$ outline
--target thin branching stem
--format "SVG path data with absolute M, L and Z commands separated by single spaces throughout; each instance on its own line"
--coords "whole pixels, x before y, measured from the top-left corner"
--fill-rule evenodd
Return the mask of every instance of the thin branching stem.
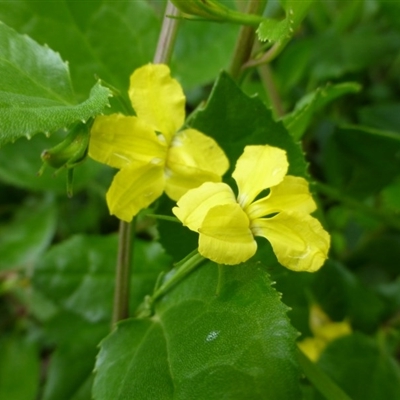
M 229 71 L 231 76 L 236 80 L 240 80 L 242 72 L 242 67 L 250 58 L 253 47 L 255 36 L 255 28 L 252 26 L 242 26 L 239 33 L 235 48 L 234 53 Z M 266 0 L 250 0 L 247 6 L 246 13 L 259 15 L 262 14 L 266 4 Z
M 119 231 L 119 245 L 116 272 L 116 278 L 112 322 L 113 326 L 119 321 L 129 317 L 130 281 L 133 248 L 132 231 L 132 224 L 127 222 L 121 221 Z M 178 11 L 172 3 L 168 1 L 158 42 L 153 61 L 155 63 L 169 63 L 174 46 L 179 19 L 177 19 Z

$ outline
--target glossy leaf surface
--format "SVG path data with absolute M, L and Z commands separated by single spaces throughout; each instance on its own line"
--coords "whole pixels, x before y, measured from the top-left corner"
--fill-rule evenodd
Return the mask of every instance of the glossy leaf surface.
M 148 319 L 133 319 L 120 323 L 117 329 L 102 344 L 96 365 L 94 396 L 95 400 L 116 399 L 146 399 L 150 398 L 167 399 L 219 399 L 225 397 L 232 399 L 278 399 L 299 398 L 298 371 L 296 366 L 294 341 L 297 333 L 290 327 L 286 314 L 288 308 L 280 302 L 279 294 L 272 288 L 267 274 L 261 265 L 247 264 L 231 267 L 220 267 L 208 261 L 197 269 L 156 304 L 155 315 Z
M 108 103 L 109 91 L 98 83 L 92 88 L 88 99 L 79 104 L 76 103 L 67 65 L 56 52 L 45 46 L 41 46 L 30 38 L 18 33 L 3 23 L 0 24 L 0 146 L 24 136 L 28 138 L 39 132 L 51 133 L 57 129 L 65 127 L 78 120 L 85 120 L 100 113 Z M 25 118 L 19 118 L 22 112 Z

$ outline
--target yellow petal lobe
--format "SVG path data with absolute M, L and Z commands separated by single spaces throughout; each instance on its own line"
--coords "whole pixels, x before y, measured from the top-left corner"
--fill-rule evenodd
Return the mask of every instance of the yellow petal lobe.
M 183 124 L 185 116 L 185 97 L 179 83 L 170 76 L 170 69 L 164 64 L 148 64 L 135 70 L 131 76 L 130 81 L 129 96 L 133 107 L 139 119 L 150 125 L 153 130 L 162 133 L 169 144 L 174 134 Z
M 219 264 L 235 265 L 246 261 L 254 255 L 257 249 L 257 245 L 249 228 L 249 219 L 240 206 L 237 204 L 231 204 L 221 205 L 211 208 L 205 217 L 203 222 L 199 230 L 200 234 L 199 239 L 199 253 L 205 257 Z
M 272 187 L 268 196 L 254 202 L 247 207 L 246 212 L 251 220 L 269 215 L 270 214 L 283 211 L 286 212 L 293 212 L 309 214 L 316 209 L 316 205 L 311 195 L 308 182 L 304 178 L 287 175 L 278 185 Z
M 252 230 L 254 235 L 264 237 L 269 241 L 280 264 L 294 271 L 303 271 L 314 272 L 322 266 L 327 258 L 330 242 L 329 234 L 325 231 L 319 221 L 307 214 L 285 213 L 281 213 L 271 218 L 257 219 L 252 222 Z
M 205 217 L 211 208 L 221 205 L 236 204 L 234 193 L 228 185 L 224 183 L 214 183 L 208 182 L 195 189 L 189 191 L 178 201 L 177 206 L 172 209 L 173 213 L 183 224 L 193 231 L 198 232 L 198 230 L 202 224 Z
M 166 192 L 168 196 L 174 200 L 177 200 L 189 190 L 197 187 L 206 182 L 220 182 L 222 176 L 229 167 L 229 162 L 223 151 L 213 139 L 194 129 L 187 129 L 175 135 L 168 153 L 166 168 L 167 179 Z
M 246 146 L 243 153 L 239 158 L 236 164 L 235 170 L 232 175 L 236 182 L 239 189 L 238 201 L 244 210 L 251 203 L 262 190 L 269 188 L 278 184 L 282 181 L 288 170 L 288 163 L 285 151 L 276 147 L 266 145 L 264 146 Z
M 110 213 L 116 216 L 123 221 L 130 222 L 135 215 L 142 209 L 147 207 L 163 193 L 165 182 L 163 167 L 159 165 L 151 164 L 145 164 L 133 163 L 132 165 L 121 170 L 116 174 L 108 191 L 106 197 Z
M 165 163 L 167 149 L 166 144 L 161 142 L 151 127 L 136 117 L 119 114 L 114 114 L 107 116 L 97 116 L 92 127 L 89 145 L 89 156 L 95 160 L 119 169 L 123 168 L 134 161 L 151 162 L 155 159 L 163 160 Z

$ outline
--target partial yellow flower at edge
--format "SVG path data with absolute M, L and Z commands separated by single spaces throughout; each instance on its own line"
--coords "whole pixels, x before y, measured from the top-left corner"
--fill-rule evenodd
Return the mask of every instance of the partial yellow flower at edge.
M 110 213 L 125 221 L 129 222 L 142 209 L 147 207 L 164 192 L 173 200 L 178 200 L 183 194 L 207 181 L 218 182 L 229 167 L 229 162 L 223 151 L 213 139 L 194 129 L 179 130 L 183 125 L 185 117 L 185 98 L 181 87 L 175 79 L 171 78 L 168 66 L 161 64 L 148 64 L 135 70 L 130 79 L 129 97 L 137 116 L 128 116 L 117 114 L 97 117 L 92 127 L 89 148 L 89 156 L 95 160 L 120 170 L 115 176 L 106 197 Z
M 312 305 L 310 312 L 310 327 L 314 337 L 308 337 L 297 343 L 301 351 L 312 361 L 316 362 L 328 344 L 333 341 L 341 337 L 351 334 L 352 330 L 351 326 L 347 320 L 339 322 L 333 322 L 323 311 L 318 305 Z
M 172 212 L 190 229 L 199 233 L 199 253 L 215 262 L 222 264 L 233 265 L 246 261 L 255 254 L 257 246 L 254 236 L 263 236 L 269 241 L 280 264 L 292 270 L 313 272 L 319 269 L 326 260 L 330 243 L 330 236 L 323 228 L 319 221 L 309 214 L 317 208 L 308 189 L 308 183 L 304 178 L 285 175 L 289 169 L 285 150 L 266 145 L 267 146 L 247 146 L 244 152 L 237 162 L 233 176 L 238 186 L 239 192 L 237 199 L 229 186 L 224 183 L 206 183 L 195 189 L 188 191 L 178 202 Z M 269 194 L 259 200 L 255 200 L 262 191 L 269 188 Z

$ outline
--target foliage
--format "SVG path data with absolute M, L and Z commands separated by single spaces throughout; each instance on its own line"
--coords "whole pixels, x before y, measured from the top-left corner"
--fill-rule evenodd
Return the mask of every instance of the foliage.
M 187 118 L 184 127 L 209 135 L 224 151 L 229 161 L 229 169 L 222 179 L 238 195 L 232 172 L 246 145 L 269 145 L 285 150 L 289 166 L 288 174 L 307 180 L 318 209 L 313 213 L 332 238 L 328 261 L 315 273 L 291 271 L 280 265 L 269 241 L 257 239 L 257 253 L 247 262 L 229 267 L 206 260 L 197 253 L 198 236 L 174 218 L 172 209 L 177 203 L 163 195 L 135 217 L 133 235 L 124 242 L 117 219 L 109 215 L 105 197 L 116 171 L 85 156 L 91 125 L 98 115 L 136 114 L 128 99 L 129 79 L 134 70 L 154 60 L 166 1 L 139 0 L 49 1 L 0 1 L 0 400 L 225 399 L 381 400 L 400 398 L 400 274 L 400 173 L 400 101 L 400 9 L 398 3 L 377 0 L 317 1 L 264 1 L 265 8 L 248 17 L 242 1 L 173 2 L 184 7 L 185 18 L 172 19 L 179 25 L 171 61 L 165 60 L 185 93 Z M 331 336 L 324 330 L 323 344 L 313 362 L 300 353 L 296 342 L 312 343 L 318 335 L 312 309 L 321 309 L 331 327 L 350 325 L 347 334 Z M 243 23 L 252 31 L 257 42 L 238 75 L 232 74 L 230 66 L 242 52 L 236 45 Z M 125 300 L 130 313 L 117 323 L 116 310 L 120 306 L 114 289 L 123 282 L 131 287 Z M 131 248 L 130 275 L 124 280 L 115 272 L 124 256 L 127 260 Z M 40 169 L 46 153 L 52 157 L 46 170 Z M 74 141 L 77 126 L 83 139 L 78 143 Z M 66 198 L 73 181 L 74 197 Z M 263 190 L 255 201 L 270 194 Z

